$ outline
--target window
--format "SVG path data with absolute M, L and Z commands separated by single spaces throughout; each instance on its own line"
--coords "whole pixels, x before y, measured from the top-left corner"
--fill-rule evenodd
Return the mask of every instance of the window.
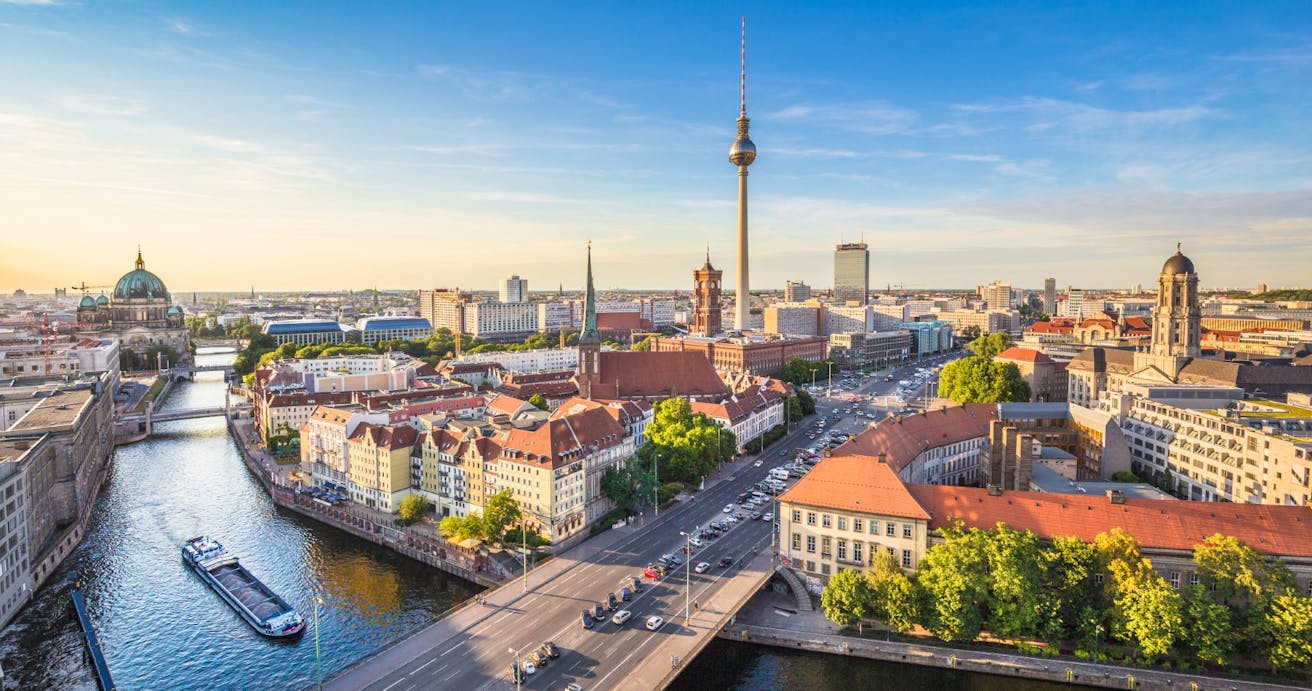
M 806 521 L 808 525 L 816 525 L 816 512 L 808 512 L 807 515 L 807 521 Z
M 862 554 L 862 543 L 858 542 L 854 542 L 852 546 L 853 552 L 853 561 L 857 563 L 863 563 Z M 1310 585 L 1310 589 L 1312 589 L 1312 585 Z
M 827 514 L 823 514 L 821 518 L 822 518 L 822 527 L 826 528 L 831 527 L 832 523 L 831 516 Z
M 800 510 L 792 510 L 792 522 L 801 522 L 801 514 Z
M 877 535 L 879 527 L 879 522 L 875 520 L 871 520 L 869 524 L 869 530 L 871 535 Z
M 831 547 L 831 538 L 827 537 L 821 537 L 821 557 L 827 559 L 832 556 Z
M 796 533 L 792 534 L 792 549 L 795 551 L 800 551 L 801 547 L 801 535 Z
M 816 545 L 815 536 L 809 534 L 806 538 L 806 548 L 807 552 L 814 553 L 816 550 Z
M 839 530 L 847 530 L 847 519 L 844 517 L 838 517 L 837 522 L 837 526 Z
M 908 539 L 912 538 L 913 532 L 913 528 L 911 524 L 903 524 L 903 537 Z
M 840 561 L 847 561 L 847 541 L 841 539 L 837 541 L 837 559 Z
M 886 524 L 886 535 L 890 537 L 894 537 L 896 528 L 894 523 L 890 522 Z
M 1192 587 L 1198 585 L 1199 581 L 1198 576 L 1196 572 L 1191 572 L 1189 576 L 1189 583 Z
M 912 551 L 903 549 L 902 554 L 902 568 L 910 568 L 912 565 Z
M 852 528 L 854 532 L 860 533 L 864 531 L 863 520 L 859 518 L 854 518 L 852 524 Z
M 894 548 L 890 547 L 887 548 L 887 553 L 891 556 L 895 556 L 895 552 Z
M 1169 575 L 1169 580 L 1171 585 L 1173 589 L 1178 590 L 1180 585 L 1180 573 L 1175 571 L 1171 571 Z

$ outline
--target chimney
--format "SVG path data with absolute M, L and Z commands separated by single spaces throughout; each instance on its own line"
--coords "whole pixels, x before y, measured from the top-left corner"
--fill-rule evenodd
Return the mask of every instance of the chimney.
M 880 464 L 886 464 L 886 453 L 882 452 L 877 455 L 878 460 Z
M 1017 428 L 1008 426 L 1002 429 L 1002 443 L 998 445 L 998 453 L 1001 457 L 1001 487 L 1008 489 L 1016 489 L 1016 475 L 1017 465 L 1015 461 L 1016 438 L 1018 434 Z
M 1001 496 L 1003 492 L 1002 487 L 996 484 L 989 484 L 987 487 L 987 491 L 989 496 Z
M 1123 491 L 1112 489 L 1107 491 L 1107 495 L 1111 503 L 1122 505 L 1125 503 L 1125 497 Z
M 1029 491 L 1032 474 L 1033 459 L 1035 455 L 1035 441 L 1033 436 L 1029 434 L 1020 434 L 1017 438 L 1018 447 L 1016 451 L 1017 466 L 1014 489 L 1021 491 Z
M 1005 426 L 1005 422 L 1001 420 L 991 420 L 990 424 L 988 457 L 985 482 L 997 484 L 1002 483 L 1002 472 L 1004 453 L 1002 441 L 1002 431 Z

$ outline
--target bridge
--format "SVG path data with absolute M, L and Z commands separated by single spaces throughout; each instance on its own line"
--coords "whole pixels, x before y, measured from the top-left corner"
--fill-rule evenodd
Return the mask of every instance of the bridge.
M 569 550 L 528 573 L 527 577 L 485 592 L 486 604 L 468 603 L 431 626 L 361 662 L 328 683 L 326 688 L 395 691 L 446 687 L 456 683 L 467 689 L 502 688 L 509 680 L 512 663 L 552 640 L 562 656 L 524 681 L 527 687 L 560 688 L 572 682 L 589 689 L 649 689 L 666 687 L 682 668 L 682 662 L 692 659 L 774 575 L 773 521 L 744 519 L 722 536 L 695 550 L 688 562 L 658 581 L 643 578 L 644 566 L 687 545 L 685 534 L 726 516 L 722 509 L 753 484 L 765 478 L 769 468 L 738 461 L 731 477 L 718 481 L 675 508 L 610 531 Z M 643 589 L 620 607 L 633 613 L 631 620 L 619 626 L 607 611 L 605 620 L 585 630 L 581 613 L 607 601 L 608 592 L 619 594 L 622 580 L 637 576 Z M 711 566 L 705 573 L 696 573 L 688 566 L 705 561 Z M 664 621 L 651 630 L 646 624 L 649 616 L 660 616 Z M 726 569 L 718 565 L 726 557 L 731 561 Z
M 231 364 L 217 365 L 178 365 L 168 368 L 163 374 L 169 378 L 178 381 L 186 379 L 193 380 L 196 373 L 207 372 L 224 372 L 225 379 L 230 379 L 233 375 L 234 369 Z

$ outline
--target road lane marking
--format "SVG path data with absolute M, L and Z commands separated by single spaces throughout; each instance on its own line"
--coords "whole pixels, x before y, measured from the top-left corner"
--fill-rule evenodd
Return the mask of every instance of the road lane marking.
M 383 691 L 389 691 L 389 690 L 403 682 L 406 679 L 402 678 L 385 687 L 384 687 Z
M 406 676 L 410 676 L 410 674 L 415 674 L 437 661 L 437 658 L 432 658 L 427 662 L 415 669 L 409 674 Z
M 440 654 L 441 656 L 445 656 L 450 653 L 454 651 L 458 648 L 464 645 L 466 641 L 462 641 L 453 646 L 446 651 Z

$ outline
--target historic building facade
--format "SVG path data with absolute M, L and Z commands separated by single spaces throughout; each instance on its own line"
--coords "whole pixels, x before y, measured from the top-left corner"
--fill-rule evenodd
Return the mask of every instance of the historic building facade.
M 77 310 L 80 332 L 90 337 L 118 339 L 122 352 L 130 351 L 140 356 L 156 346 L 168 347 L 184 358 L 190 358 L 190 335 L 184 324 L 182 308 L 172 304 L 171 296 L 162 281 L 147 269 L 139 249 L 134 269 L 119 279 L 111 297 L 101 295 L 97 299 L 85 294 Z

